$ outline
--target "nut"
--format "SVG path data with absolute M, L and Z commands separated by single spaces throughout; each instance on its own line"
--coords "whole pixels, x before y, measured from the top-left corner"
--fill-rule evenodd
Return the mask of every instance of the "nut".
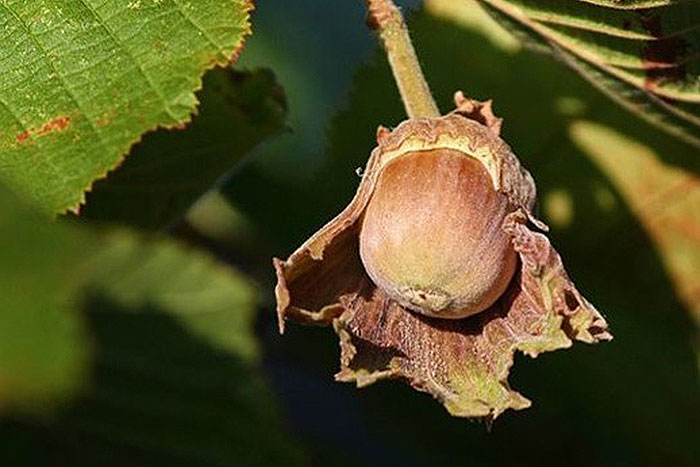
M 535 182 L 500 135 L 501 119 L 493 114 L 490 102 L 471 101 L 458 92 L 455 97 L 456 109 L 443 117 L 408 119 L 391 131 L 381 126 L 377 132 L 377 147 L 372 151 L 355 196 L 341 213 L 311 236 L 286 260 L 274 258 L 278 323 L 282 334 L 288 321 L 333 327 L 340 341 L 340 369 L 334 379 L 363 387 L 388 378 L 402 379 L 417 390 L 432 393 L 454 416 L 496 418 L 507 409 L 529 408 L 531 402 L 509 386 L 508 373 L 517 350 L 533 357 L 544 352 L 570 347 L 574 340 L 591 343 L 613 339 L 604 318 L 578 291 L 566 272 L 562 260 L 545 235 L 547 228 L 533 213 L 536 197 Z
M 410 310 L 432 317 L 456 319 L 473 315 L 490 307 L 506 289 L 516 269 L 517 257 L 508 236 L 501 227 L 507 214 L 513 210 L 506 195 L 495 190 L 491 178 L 481 162 L 465 153 L 454 149 L 441 148 L 409 152 L 393 159 L 382 168 L 366 211 L 360 232 L 360 257 L 367 273 L 375 284 L 391 298 Z

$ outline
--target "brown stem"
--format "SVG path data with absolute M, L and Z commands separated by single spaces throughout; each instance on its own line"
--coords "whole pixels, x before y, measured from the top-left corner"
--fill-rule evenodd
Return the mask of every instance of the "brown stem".
M 368 25 L 378 33 L 388 57 L 389 62 L 403 102 L 409 118 L 430 117 L 438 117 L 440 114 L 423 74 L 401 13 L 392 0 L 364 0 L 368 11 Z

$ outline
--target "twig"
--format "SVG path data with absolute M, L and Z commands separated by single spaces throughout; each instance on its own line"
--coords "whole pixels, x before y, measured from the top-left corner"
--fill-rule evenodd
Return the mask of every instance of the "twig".
M 392 0 L 364 0 L 368 11 L 368 25 L 378 33 L 388 57 L 389 62 L 403 102 L 409 118 L 430 117 L 438 117 L 440 114 L 423 74 L 401 13 Z

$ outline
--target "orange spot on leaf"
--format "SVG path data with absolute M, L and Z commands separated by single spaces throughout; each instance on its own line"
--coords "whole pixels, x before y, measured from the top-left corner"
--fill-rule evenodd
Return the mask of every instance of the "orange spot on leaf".
M 31 128 L 24 131 L 17 135 L 16 140 L 18 143 L 22 143 L 28 140 L 32 135 L 39 136 L 44 136 L 53 132 L 66 130 L 70 123 L 70 117 L 65 117 L 57 118 L 45 124 L 40 129 Z
M 40 136 L 42 136 L 55 131 L 62 131 L 69 125 L 70 121 L 70 117 L 63 117 L 54 120 L 44 125 L 37 133 Z

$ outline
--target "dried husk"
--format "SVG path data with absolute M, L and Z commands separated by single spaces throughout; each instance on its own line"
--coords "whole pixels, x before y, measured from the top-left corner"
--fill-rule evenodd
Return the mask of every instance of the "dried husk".
M 280 333 L 288 320 L 306 324 L 333 325 L 341 343 L 341 368 L 335 379 L 341 381 L 353 381 L 360 387 L 384 378 L 401 378 L 418 390 L 432 393 L 454 416 L 494 418 L 508 408 L 521 409 L 530 406 L 529 400 L 510 388 L 507 378 L 515 350 L 519 350 L 533 357 L 542 352 L 571 346 L 573 340 L 591 343 L 612 338 L 600 313 L 582 297 L 566 274 L 560 258 L 544 234 L 547 227 L 532 214 L 536 194 L 534 181 L 499 135 L 501 120 L 492 115 L 491 104 L 469 100 L 458 92 L 455 97 L 458 109 L 442 117 L 407 120 L 392 131 L 380 127 L 377 133 L 378 145 L 372 152 L 356 195 L 345 210 L 311 237 L 285 261 L 274 259 L 278 282 L 275 290 Z M 486 310 L 464 319 L 448 320 L 423 316 L 408 310 L 392 299 L 369 278 L 360 258 L 359 239 L 363 216 L 374 191 L 381 171 L 391 161 L 411 151 L 430 151 L 436 149 L 458 151 L 479 161 L 487 171 L 494 189 L 507 198 L 512 210 L 504 217 L 502 229 L 510 238 L 519 261 L 515 273 L 502 295 Z

